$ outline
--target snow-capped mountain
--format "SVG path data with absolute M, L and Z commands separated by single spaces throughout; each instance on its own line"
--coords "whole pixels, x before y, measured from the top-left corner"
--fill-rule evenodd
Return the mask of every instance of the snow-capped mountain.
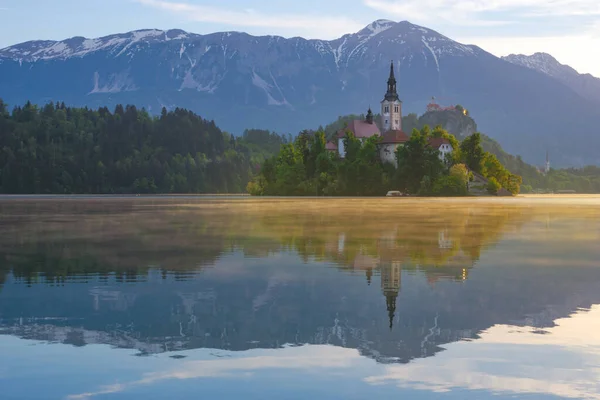
M 444 105 L 461 104 L 468 108 L 482 131 L 499 140 L 508 151 L 520 154 L 528 161 L 542 162 L 548 149 L 553 155 L 553 165 L 577 165 L 583 163 L 600 163 L 599 155 L 591 150 L 590 139 L 600 141 L 600 135 L 591 133 L 596 126 L 597 107 L 550 76 L 503 61 L 475 46 L 460 44 L 432 30 L 409 23 L 378 20 L 358 32 L 331 41 L 271 36 L 255 37 L 238 31 L 200 35 L 177 30 L 144 30 L 93 39 L 77 37 L 61 41 L 37 41 L 23 43 L 0 50 L 0 97 L 10 104 L 16 105 L 30 100 L 36 103 L 59 100 L 71 105 L 112 106 L 118 103 L 131 103 L 155 113 L 162 108 L 186 107 L 234 133 L 254 127 L 293 133 L 327 123 L 344 114 L 364 112 L 370 105 L 376 109 L 385 92 L 390 60 L 394 59 L 405 112 L 422 113 L 433 95 Z M 575 132 L 584 132 L 592 138 L 574 138 Z M 581 125 L 575 130 L 572 125 L 574 113 Z
M 600 103 L 600 78 L 595 77 L 590 74 L 580 74 L 572 67 L 560 63 L 552 56 L 546 53 L 535 53 L 532 55 L 512 54 L 501 58 L 514 64 L 519 65 L 541 72 L 558 80 L 572 89 L 585 98 Z

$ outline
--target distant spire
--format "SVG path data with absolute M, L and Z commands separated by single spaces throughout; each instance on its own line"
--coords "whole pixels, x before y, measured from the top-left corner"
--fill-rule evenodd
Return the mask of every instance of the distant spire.
M 388 101 L 399 101 L 399 97 L 397 91 L 397 81 L 395 77 L 394 68 L 394 63 L 392 59 L 390 66 L 390 75 L 388 81 L 387 88 L 387 92 L 385 96 L 385 100 Z

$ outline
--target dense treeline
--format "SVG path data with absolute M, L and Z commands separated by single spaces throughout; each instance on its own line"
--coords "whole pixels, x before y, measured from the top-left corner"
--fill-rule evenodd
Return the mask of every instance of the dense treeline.
M 498 160 L 510 171 L 523 177 L 522 192 L 529 193 L 538 191 L 543 192 L 554 192 L 564 190 L 573 190 L 579 193 L 600 193 L 600 167 L 596 166 L 588 166 L 581 168 L 551 169 L 547 174 L 542 172 L 537 168 L 527 163 L 519 156 L 514 156 L 507 153 L 503 150 L 499 143 L 488 137 L 482 137 L 482 144 L 485 149 L 497 155 Z
M 491 183 L 486 189 L 493 194 L 503 188 L 514 194 L 519 193 L 521 179 L 504 168 L 493 154 L 485 152 L 481 146 L 481 137 L 478 133 L 459 143 L 457 139 L 439 126 L 432 131 L 427 126 L 420 130 L 414 129 L 408 142 L 398 148 L 396 155 L 397 167 L 380 159 L 378 148 L 380 137 L 376 136 L 364 140 L 356 139 L 351 132 L 347 132 L 344 139 L 345 157 L 341 159 L 336 152 L 326 151 L 326 134 L 322 129 L 315 133 L 303 132 L 292 142 L 285 144 L 277 155 L 265 161 L 260 173 L 248 186 L 248 193 L 255 195 L 273 195 L 380 196 L 391 190 L 400 190 L 408 194 L 454 196 L 467 195 L 469 182 L 474 172 L 489 178 Z M 437 150 L 428 144 L 431 138 L 446 138 L 455 150 L 445 160 L 441 159 Z
M 48 104 L 40 108 L 29 103 L 22 107 L 15 107 L 11 113 L 0 99 L 0 193 L 7 193 L 198 193 L 230 193 L 243 192 L 249 180 L 266 158 L 277 151 L 286 138 L 264 131 L 247 131 L 242 138 L 236 138 L 220 130 L 214 122 L 205 120 L 190 111 L 178 109 L 168 113 L 164 108 L 160 116 L 154 117 L 134 106 L 117 106 L 113 113 L 105 107 L 96 110 L 68 107 L 63 104 Z

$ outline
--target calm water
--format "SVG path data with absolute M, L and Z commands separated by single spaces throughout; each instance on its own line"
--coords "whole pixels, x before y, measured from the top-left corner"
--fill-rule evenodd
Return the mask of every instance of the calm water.
M 386 199 L 291 200 L 228 198 L 12 198 L 0 200 L 0 399 L 186 399 L 190 398 L 297 399 L 509 399 L 600 399 L 600 197 L 438 200 Z

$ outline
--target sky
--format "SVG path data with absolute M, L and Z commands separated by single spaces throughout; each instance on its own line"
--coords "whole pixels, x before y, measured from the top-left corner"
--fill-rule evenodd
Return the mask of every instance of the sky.
M 274 34 L 286 37 L 299 36 L 310 38 L 331 39 L 357 31 L 376 19 L 405 20 L 427 27 L 464 44 L 475 44 L 498 56 L 514 53 L 531 54 L 538 51 L 548 53 L 582 73 L 591 73 L 600 78 L 600 0 L 594 0 L 51 0 L 0 0 L 0 48 L 30 40 L 60 40 L 75 36 L 96 37 L 139 29 L 180 29 L 201 34 L 219 31 L 243 31 L 253 34 Z

